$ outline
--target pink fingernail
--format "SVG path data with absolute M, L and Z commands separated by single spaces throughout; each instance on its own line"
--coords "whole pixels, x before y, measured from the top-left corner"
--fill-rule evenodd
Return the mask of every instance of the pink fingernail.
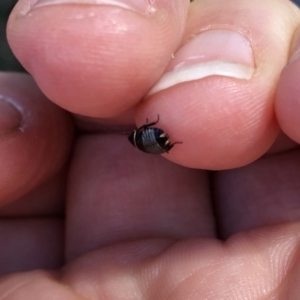
M 160 80 L 151 90 L 148 94 L 151 94 L 180 83 L 216 75 L 248 80 L 253 76 L 255 66 L 252 48 L 248 40 L 238 32 L 230 30 L 210 30 L 202 33 L 188 42 L 176 53 L 174 58 L 166 69 L 166 73 L 162 76 Z

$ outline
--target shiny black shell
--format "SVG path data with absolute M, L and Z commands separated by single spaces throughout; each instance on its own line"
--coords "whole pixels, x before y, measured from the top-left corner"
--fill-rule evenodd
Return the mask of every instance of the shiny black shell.
M 135 130 L 128 135 L 129 141 L 138 149 L 146 153 L 155 154 L 160 154 L 168 152 L 173 148 L 174 144 L 182 142 L 176 142 L 172 144 L 169 139 L 169 137 L 162 129 L 150 127 L 158 123 L 159 119 L 159 115 L 157 121 L 152 123 L 146 124 Z

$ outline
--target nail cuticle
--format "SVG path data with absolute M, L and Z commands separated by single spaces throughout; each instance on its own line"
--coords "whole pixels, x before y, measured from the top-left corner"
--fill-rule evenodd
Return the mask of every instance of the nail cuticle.
M 17 131 L 23 131 L 23 119 L 21 111 L 14 102 L 12 98 L 2 95 L 0 95 L 0 135 L 8 134 Z

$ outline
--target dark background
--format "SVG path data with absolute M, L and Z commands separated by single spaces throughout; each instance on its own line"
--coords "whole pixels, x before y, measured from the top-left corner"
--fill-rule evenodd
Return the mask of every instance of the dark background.
M 21 66 L 18 62 L 14 57 L 6 41 L 6 22 L 11 10 L 14 6 L 17 1 L 18 0 L 0 0 L 0 70 L 8 71 L 9 70 L 17 71 L 21 71 L 23 70 Z
M 17 1 L 18 0 L 0 0 L 0 70 L 5 71 L 25 71 L 22 67 L 14 57 L 6 41 L 6 23 L 11 10 Z M 294 2 L 300 6 L 300 0 L 295 0 Z

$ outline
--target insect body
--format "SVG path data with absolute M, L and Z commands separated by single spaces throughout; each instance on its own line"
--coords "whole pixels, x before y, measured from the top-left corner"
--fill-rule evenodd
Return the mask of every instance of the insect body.
M 138 149 L 144 152 L 152 154 L 161 154 L 167 152 L 172 149 L 175 144 L 179 144 L 180 142 L 171 143 L 167 134 L 162 129 L 156 128 L 151 127 L 159 122 L 159 114 L 157 120 L 158 121 L 148 124 L 148 119 L 146 124 L 140 127 L 132 132 L 128 136 L 129 141 Z

